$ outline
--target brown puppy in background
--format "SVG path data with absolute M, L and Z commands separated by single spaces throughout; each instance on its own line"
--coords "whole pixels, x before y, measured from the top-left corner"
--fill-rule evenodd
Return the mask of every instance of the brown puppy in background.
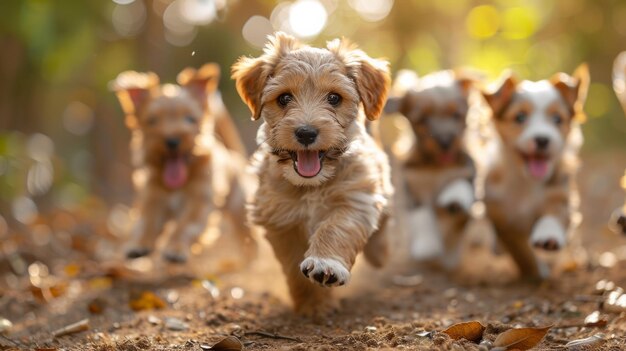
M 533 248 L 549 251 L 559 250 L 567 244 L 569 234 L 573 227 L 572 216 L 577 210 L 578 197 L 574 178 L 578 165 L 577 153 L 583 141 L 579 123 L 584 119 L 583 105 L 585 101 L 589 82 L 589 73 L 586 65 L 581 65 L 572 76 L 560 72 L 549 79 L 536 82 L 520 81 L 507 74 L 495 92 L 485 92 L 484 96 L 492 111 L 492 120 L 499 139 L 497 158 L 491 164 L 487 174 L 484 200 L 488 217 L 492 222 L 499 238 L 511 254 L 524 278 L 535 279 L 545 278 L 550 273 L 548 268 L 537 256 Z
M 613 88 L 626 114 L 626 51 L 619 54 L 614 63 L 613 72 Z M 615 210 L 610 221 L 610 226 L 616 231 L 622 234 L 626 235 L 626 200 L 624 205 Z M 626 172 L 625 170 L 621 183 L 622 188 L 626 191 Z
M 457 265 L 459 256 L 461 235 L 470 217 L 470 209 L 474 201 L 474 180 L 475 172 L 472 160 L 464 148 L 464 136 L 469 105 L 470 90 L 474 80 L 460 72 L 450 71 L 437 72 L 421 77 L 411 71 L 399 71 L 394 88 L 400 95 L 389 99 L 384 112 L 391 113 L 399 112 L 409 120 L 416 141 L 406 155 L 399 155 L 402 161 L 401 172 L 406 196 L 407 218 L 406 227 L 409 231 L 411 241 L 410 254 L 416 261 L 426 261 L 435 260 L 446 268 L 451 269 Z
M 187 260 L 190 246 L 206 228 L 209 213 L 218 208 L 229 219 L 236 236 L 244 247 L 251 251 L 255 250 L 255 243 L 245 222 L 245 196 L 242 172 L 246 166 L 243 145 L 216 90 L 219 77 L 219 67 L 215 64 L 206 64 L 198 70 L 187 68 L 178 75 L 178 85 L 166 84 L 160 86 L 158 77 L 155 73 L 122 72 L 112 84 L 126 116 L 126 123 L 132 133 L 130 149 L 134 171 L 133 178 L 136 191 L 136 207 L 138 218 L 127 253 L 128 259 L 148 255 L 155 247 L 157 239 L 168 227 L 172 230 L 163 254 L 164 258 L 171 262 L 179 263 Z M 213 130 L 219 130 L 221 134 L 216 136 Z
M 250 210 L 250 216 L 253 222 L 263 227 L 285 274 L 296 311 L 303 314 L 322 316 L 336 307 L 328 287 L 344 285 L 349 281 L 351 269 L 359 252 L 363 251 L 369 262 L 378 267 L 385 262 L 388 252 L 385 230 L 392 191 L 387 157 L 365 130 L 364 119 L 375 120 L 381 113 L 390 82 L 387 62 L 373 59 L 344 40 L 332 40 L 324 50 L 300 44 L 295 38 L 278 32 L 267 44 L 263 55 L 257 58 L 241 57 L 233 67 L 232 76 L 236 81 L 237 90 L 252 112 L 254 119 L 264 118 L 258 136 L 259 147 L 254 157 L 254 166 L 260 182 Z

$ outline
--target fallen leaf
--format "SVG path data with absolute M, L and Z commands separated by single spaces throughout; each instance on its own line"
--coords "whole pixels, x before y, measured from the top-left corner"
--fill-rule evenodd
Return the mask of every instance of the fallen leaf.
M 604 334 L 596 334 L 586 338 L 574 340 L 569 342 L 564 347 L 570 350 L 587 349 L 591 346 L 595 348 L 607 341 L 606 340 Z
M 584 326 L 589 327 L 603 327 L 607 325 L 608 321 L 607 319 L 602 316 L 601 316 L 599 311 L 595 311 L 585 317 L 584 324 Z
M 243 350 L 243 345 L 240 340 L 236 337 L 232 336 L 228 336 L 211 346 L 210 345 L 202 344 L 201 347 L 202 350 L 225 351 L 238 351 Z
M 89 312 L 93 314 L 101 314 L 104 310 L 107 304 L 105 300 L 99 297 L 95 298 L 89 302 L 88 307 Z
M 52 333 L 54 337 L 59 337 L 71 334 L 77 333 L 88 330 L 89 328 L 89 319 L 84 319 L 80 321 L 66 326 L 57 330 Z
M 161 309 L 166 306 L 165 302 L 159 297 L 153 293 L 149 291 L 142 291 L 138 296 L 132 297 L 129 303 L 130 306 L 133 310 L 138 311 L 150 309 Z
M 541 328 L 521 328 L 508 330 L 502 333 L 495 339 L 494 344 L 495 347 L 502 347 L 508 350 L 527 350 L 540 343 L 552 326 L 549 326 Z
M 485 328 L 480 322 L 476 321 L 471 321 L 469 322 L 457 323 L 447 328 L 443 332 L 455 340 L 465 339 L 469 341 L 475 342 L 479 342 L 482 338 Z

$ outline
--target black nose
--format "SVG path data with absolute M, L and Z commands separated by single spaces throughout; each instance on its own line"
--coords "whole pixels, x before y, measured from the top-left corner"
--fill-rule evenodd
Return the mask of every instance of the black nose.
M 547 148 L 549 144 L 550 141 L 549 138 L 542 136 L 538 136 L 540 137 L 535 137 L 535 142 L 537 146 L 538 149 L 542 150 Z
M 180 139 L 178 138 L 168 138 L 165 140 L 166 146 L 167 144 L 168 149 L 172 150 L 176 150 L 180 144 Z
M 296 139 L 302 144 L 306 146 L 307 146 L 313 143 L 316 139 L 318 135 L 318 130 L 310 126 L 304 126 L 296 129 L 295 132 Z
M 437 143 L 438 143 L 442 150 L 445 150 L 443 151 L 450 149 L 454 141 L 454 137 L 452 136 L 440 136 L 436 138 Z

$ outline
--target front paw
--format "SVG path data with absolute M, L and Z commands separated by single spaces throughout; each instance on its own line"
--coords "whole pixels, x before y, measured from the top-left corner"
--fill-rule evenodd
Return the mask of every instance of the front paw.
M 168 249 L 163 252 L 163 258 L 167 261 L 174 264 L 183 264 L 187 262 L 188 256 L 186 252 L 180 250 L 176 250 Z
M 554 251 L 559 250 L 565 246 L 566 240 L 566 233 L 561 223 L 553 216 L 544 216 L 534 226 L 530 239 L 530 243 L 533 247 L 549 251 Z
M 327 287 L 344 285 L 349 281 L 350 273 L 344 265 L 336 259 L 311 256 L 306 258 L 300 265 L 300 269 L 305 276 L 314 283 Z
M 626 235 L 626 208 L 620 207 L 613 212 L 609 225 L 609 226 L 615 233 Z

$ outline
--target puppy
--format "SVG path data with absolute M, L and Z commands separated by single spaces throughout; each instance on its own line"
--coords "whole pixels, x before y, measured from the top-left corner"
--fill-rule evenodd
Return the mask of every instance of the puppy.
M 166 227 L 171 230 L 163 255 L 166 260 L 175 263 L 185 262 L 188 256 L 189 247 L 206 228 L 209 213 L 214 210 L 221 210 L 224 217 L 230 220 L 236 236 L 248 253 L 255 251 L 255 244 L 245 220 L 245 204 L 244 181 L 242 173 L 246 166 L 246 159 L 242 153 L 243 145 L 223 105 L 216 89 L 219 78 L 219 67 L 215 64 L 206 64 L 198 70 L 188 67 L 178 75 L 178 85 L 159 85 L 159 78 L 155 73 L 122 72 L 112 84 L 126 116 L 126 123 L 132 133 L 130 148 L 134 171 L 133 178 L 136 191 L 135 209 L 139 213 L 127 254 L 128 259 L 147 255 L 154 249 L 158 236 L 166 231 Z M 216 123 L 222 133 L 220 143 L 214 134 Z M 226 143 L 232 150 L 225 148 Z
M 348 284 L 351 269 L 359 252 L 363 251 L 369 262 L 378 267 L 383 265 L 388 253 L 385 231 L 392 192 L 387 156 L 365 130 L 364 119 L 374 120 L 379 118 L 390 83 L 387 62 L 373 59 L 344 40 L 330 41 L 325 49 L 314 48 L 300 44 L 295 38 L 278 32 L 270 38 L 263 55 L 257 58 L 242 57 L 233 66 L 232 75 L 239 93 L 250 109 L 254 120 L 263 119 L 258 136 L 259 147 L 253 157 L 254 167 L 260 184 L 249 210 L 251 221 L 265 228 L 267 237 L 284 271 L 296 312 L 311 316 L 322 316 L 337 307 L 328 288 Z
M 570 76 L 564 73 L 559 73 L 546 80 L 535 82 L 525 80 L 520 82 L 510 74 L 506 75 L 495 92 L 485 92 L 484 96 L 492 112 L 492 121 L 499 138 L 498 155 L 487 172 L 484 201 L 488 218 L 492 221 L 499 239 L 511 254 L 523 277 L 533 280 L 544 278 L 550 274 L 546 264 L 538 260 L 533 248 L 551 251 L 562 249 L 567 243 L 572 224 L 572 216 L 577 210 L 577 192 L 574 179 L 577 168 L 577 152 L 582 143 L 580 124 L 584 119 L 583 106 L 586 97 L 589 81 L 588 67 L 583 64 Z
M 626 112 L 626 52 L 622 52 L 616 59 L 614 63 L 613 76 L 613 88 L 625 112 Z M 615 210 L 610 221 L 610 226 L 616 231 L 625 235 L 626 235 L 626 199 L 624 205 Z M 626 170 L 620 184 L 624 190 L 626 190 Z
M 407 227 L 410 232 L 412 243 L 410 247 L 411 256 L 418 261 L 436 260 L 446 268 L 454 268 L 458 260 L 461 235 L 470 217 L 470 209 L 474 201 L 474 190 L 473 185 L 475 172 L 473 162 L 464 148 L 464 136 L 469 105 L 470 90 L 474 80 L 460 72 L 448 71 L 437 72 L 420 78 L 412 71 L 399 71 L 393 91 L 406 90 L 399 96 L 390 98 L 385 107 L 385 112 L 390 113 L 398 112 L 405 116 L 411 125 L 415 141 L 408 154 L 403 157 L 401 171 L 405 191 L 407 210 Z M 396 89 L 399 84 L 404 86 Z

